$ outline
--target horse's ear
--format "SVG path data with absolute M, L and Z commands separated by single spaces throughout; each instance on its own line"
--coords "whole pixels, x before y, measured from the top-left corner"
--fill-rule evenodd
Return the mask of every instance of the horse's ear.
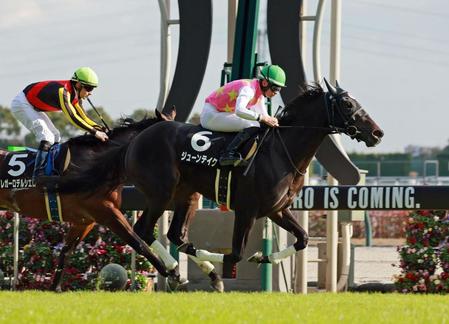
M 338 81 L 336 79 L 335 84 L 336 82 L 336 87 L 337 93 L 340 93 L 338 94 L 345 92 L 347 92 L 342 88 L 341 88 Z
M 171 106 L 173 107 L 168 111 L 160 112 L 156 109 L 156 115 L 158 119 L 166 121 L 173 121 L 175 118 L 176 114 L 176 110 L 175 106 Z
M 176 107 L 177 106 L 173 105 L 170 112 L 169 111 L 169 115 L 171 119 L 171 120 L 175 120 L 176 114 Z
M 157 119 L 159 120 L 164 119 L 163 113 L 162 115 L 161 112 L 157 109 L 155 109 L 155 114 Z
M 335 96 L 337 93 L 337 89 L 330 84 L 327 80 L 326 78 L 323 78 L 327 88 L 330 93 Z

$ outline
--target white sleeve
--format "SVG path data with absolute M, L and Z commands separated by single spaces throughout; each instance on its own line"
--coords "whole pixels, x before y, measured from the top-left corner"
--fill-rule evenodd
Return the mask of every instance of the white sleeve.
M 241 88 L 237 98 L 236 99 L 236 103 L 235 112 L 237 116 L 244 119 L 249 120 L 257 121 L 261 115 L 258 113 L 248 109 L 247 106 L 250 101 L 254 96 L 255 94 L 254 90 L 250 87 L 245 86 Z

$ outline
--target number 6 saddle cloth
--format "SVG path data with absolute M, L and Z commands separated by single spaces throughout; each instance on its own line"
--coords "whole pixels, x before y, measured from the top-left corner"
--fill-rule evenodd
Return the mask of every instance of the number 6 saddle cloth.
M 221 155 L 237 133 L 231 132 L 217 132 L 206 129 L 199 126 L 192 126 L 187 134 L 187 135 L 179 157 L 182 163 L 186 163 L 199 165 L 218 168 L 219 166 L 218 160 Z M 242 156 L 244 160 L 249 160 L 256 150 L 258 137 L 257 135 L 245 142 L 239 152 Z
M 221 167 L 218 162 L 221 155 L 237 133 L 229 132 L 217 132 L 208 130 L 199 126 L 193 126 L 189 131 L 187 135 L 179 157 L 182 163 L 194 164 L 201 166 L 216 168 L 215 185 L 215 202 L 224 209 L 230 209 L 231 199 L 231 187 L 233 167 Z M 257 135 L 245 142 L 239 152 L 245 161 L 249 161 L 256 151 L 258 140 L 258 135 Z

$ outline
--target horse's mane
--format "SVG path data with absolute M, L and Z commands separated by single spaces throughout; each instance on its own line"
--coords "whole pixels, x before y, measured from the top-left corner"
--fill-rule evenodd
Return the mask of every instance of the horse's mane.
M 292 116 L 301 108 L 307 106 L 306 103 L 307 103 L 322 95 L 324 92 L 323 88 L 317 83 L 313 83 L 309 84 L 305 84 L 299 87 L 299 94 L 284 107 L 282 111 L 278 117 L 280 123 L 288 123 Z
M 136 121 L 131 118 L 121 118 L 118 126 L 114 127 L 108 134 L 109 137 L 112 138 L 123 131 L 132 130 L 139 132 L 160 120 L 156 117 L 144 117 L 141 121 Z M 98 145 L 102 143 L 93 135 L 91 134 L 86 134 L 71 138 L 66 142 L 70 145 Z
M 295 108 L 299 106 L 304 100 L 309 100 L 313 98 L 317 97 L 323 94 L 324 92 L 323 88 L 319 84 L 314 82 L 314 83 L 309 84 L 305 84 L 302 86 L 300 86 L 300 90 L 298 96 L 292 100 L 285 106 L 284 110 Z

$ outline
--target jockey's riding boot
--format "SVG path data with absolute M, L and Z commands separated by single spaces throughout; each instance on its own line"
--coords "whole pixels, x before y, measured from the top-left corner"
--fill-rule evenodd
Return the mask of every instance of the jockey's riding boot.
M 226 150 L 222 155 L 219 160 L 219 164 L 222 166 L 236 166 L 240 164 L 243 160 L 242 156 L 238 151 L 245 142 L 250 139 L 252 135 L 256 134 L 259 130 L 259 127 L 250 127 L 244 129 L 238 133 L 230 143 L 226 149 Z
M 46 159 L 51 146 L 50 142 L 43 139 L 40 143 L 38 150 L 36 154 L 34 169 L 32 177 L 32 180 L 36 182 L 36 181 L 40 176 L 44 175 L 44 172 L 46 163 Z

